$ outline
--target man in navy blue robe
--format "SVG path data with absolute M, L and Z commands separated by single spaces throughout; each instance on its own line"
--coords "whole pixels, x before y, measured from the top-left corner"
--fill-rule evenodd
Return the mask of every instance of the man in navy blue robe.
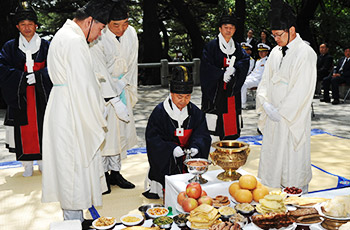
M 233 14 L 229 13 L 222 16 L 219 25 L 219 33 L 218 37 L 208 43 L 203 50 L 201 61 L 200 74 L 202 97 L 202 111 L 206 113 L 206 117 L 208 124 L 208 128 L 214 141 L 223 140 L 232 140 L 236 139 L 240 136 L 241 120 L 240 122 L 241 108 L 241 88 L 245 80 L 249 66 L 250 57 L 242 48 L 239 43 L 235 42 L 232 38 L 236 30 L 235 26 L 236 20 Z
M 33 8 L 25 1 L 16 9 L 15 19 L 17 27 L 20 33 L 18 37 L 5 43 L 0 53 L 0 85 L 3 97 L 7 105 L 7 112 L 5 120 L 5 125 L 14 127 L 15 149 L 17 160 L 21 160 L 25 168 L 24 176 L 31 176 L 33 171 L 33 160 L 38 160 L 39 168 L 41 168 L 42 150 L 41 146 L 43 118 L 47 101 L 52 84 L 49 78 L 46 63 L 46 59 L 49 46 L 49 42 L 40 38 L 36 32 L 38 25 L 37 20 L 37 16 Z
M 204 114 L 197 106 L 190 102 L 191 95 L 193 88 L 193 82 L 185 66 L 174 67 L 172 79 L 170 85 L 170 95 L 163 102 L 156 106 L 149 118 L 146 130 L 146 143 L 148 159 L 150 166 L 148 177 L 149 189 L 142 194 L 149 199 L 162 197 L 165 184 L 165 175 L 170 175 L 186 173 L 187 169 L 183 163 L 186 158 L 185 150 L 189 150 L 191 157 L 208 159 L 211 140 Z

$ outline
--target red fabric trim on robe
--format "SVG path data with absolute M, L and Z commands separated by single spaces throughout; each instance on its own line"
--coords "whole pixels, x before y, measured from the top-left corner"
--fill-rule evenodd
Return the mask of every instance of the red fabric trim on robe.
M 183 148 L 187 146 L 187 143 L 190 137 L 193 130 L 192 129 L 188 129 L 186 130 L 186 128 L 184 131 L 184 135 L 182 136 L 178 136 L 180 142 L 180 146 Z M 176 136 L 176 129 L 174 135 Z
M 35 92 L 35 86 L 30 84 L 27 88 L 26 94 L 27 100 L 27 114 L 28 124 L 20 127 L 22 144 L 23 154 L 37 154 L 41 152 L 40 148 L 39 137 L 38 127 L 37 120 L 36 99 Z M 33 67 L 33 71 L 37 71 L 45 67 L 45 61 L 43 62 L 35 62 Z M 27 72 L 27 67 L 25 64 L 24 69 L 24 71 Z
M 236 117 L 235 100 L 235 96 L 233 96 L 227 98 L 228 113 L 223 114 L 223 119 L 225 136 L 228 136 L 237 134 L 237 121 Z

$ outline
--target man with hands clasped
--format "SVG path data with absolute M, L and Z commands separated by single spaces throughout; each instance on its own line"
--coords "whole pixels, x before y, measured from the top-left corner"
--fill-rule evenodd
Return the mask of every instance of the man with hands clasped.
M 258 176 L 263 184 L 275 188 L 294 186 L 300 188 L 307 193 L 308 189 L 308 185 L 312 177 L 311 167 L 310 146 L 311 118 L 311 105 L 314 93 L 315 85 L 317 76 L 316 65 L 317 56 L 311 47 L 304 42 L 296 31 L 295 26 L 296 18 L 293 13 L 292 8 L 282 0 L 273 0 L 271 3 L 271 10 L 269 13 L 269 18 L 271 25 L 272 33 L 278 45 L 272 50 L 266 63 L 262 79 L 257 90 L 257 111 L 260 115 L 258 125 L 263 134 L 263 138 L 259 166 Z
M 236 19 L 231 10 L 229 12 L 222 15 L 219 22 L 219 30 L 220 32 L 216 38 L 208 43 L 203 50 L 200 70 L 202 97 L 202 111 L 205 113 L 210 133 L 213 141 L 224 140 L 232 140 L 237 139 L 240 135 L 241 123 L 241 88 L 246 78 L 249 66 L 249 56 L 242 48 L 239 43 L 235 42 L 232 38 L 236 30 Z
M 147 184 L 143 195 L 150 199 L 157 199 L 163 196 L 163 190 L 165 187 L 165 175 L 170 175 L 179 174 L 187 172 L 187 168 L 183 163 L 186 157 L 203 158 L 208 158 L 211 139 L 207 127 L 206 120 L 204 114 L 197 106 L 190 102 L 193 85 L 193 81 L 186 67 L 182 66 L 176 66 L 172 72 L 172 79 L 170 83 L 170 95 L 161 103 L 156 106 L 149 118 L 146 130 L 146 143 L 148 159 L 150 165 L 150 169 L 145 184 Z
M 21 1 L 15 12 L 16 27 L 19 31 L 19 36 L 5 43 L 0 53 L 0 85 L 3 97 L 7 105 L 7 110 L 4 124 L 7 130 L 7 137 L 10 151 L 15 150 L 17 160 L 22 162 L 25 169 L 23 175 L 25 177 L 32 176 L 33 172 L 33 160 L 37 160 L 40 172 L 42 169 L 42 138 L 44 114 L 47 102 L 52 85 L 48 73 L 46 60 L 49 47 L 49 42 L 40 38 L 36 31 L 38 27 L 38 19 L 36 13 L 27 1 Z

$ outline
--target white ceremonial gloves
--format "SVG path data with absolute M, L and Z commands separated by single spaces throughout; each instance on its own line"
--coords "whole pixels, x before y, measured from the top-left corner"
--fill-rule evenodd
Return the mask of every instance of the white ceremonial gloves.
M 125 104 L 121 101 L 119 97 L 114 97 L 114 98 L 110 100 L 110 101 L 114 108 L 116 114 L 119 119 L 127 123 L 130 121 L 130 120 L 127 108 Z
M 27 80 L 27 82 L 29 85 L 34 84 L 36 83 L 35 76 L 35 74 L 33 73 L 31 73 L 26 76 Z
M 274 106 L 267 102 L 264 102 L 263 105 L 263 107 L 265 111 L 268 116 L 272 121 L 279 122 L 281 120 L 281 116 L 278 111 Z
M 174 148 L 173 153 L 174 157 L 180 157 L 184 155 L 185 154 L 181 147 L 180 146 L 176 146 L 178 147 Z
M 235 74 L 236 69 L 233 67 L 227 67 L 225 73 L 224 72 L 224 77 L 223 79 L 225 83 L 227 83 L 231 80 L 231 76 Z
M 191 148 L 190 151 L 191 149 L 191 155 L 190 153 L 191 157 L 193 157 L 198 154 L 199 150 L 195 148 Z

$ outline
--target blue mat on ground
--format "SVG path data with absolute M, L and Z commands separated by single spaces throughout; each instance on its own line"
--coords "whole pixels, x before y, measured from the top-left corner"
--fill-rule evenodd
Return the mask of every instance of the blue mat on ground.
M 260 145 L 262 144 L 258 141 L 262 141 L 262 135 L 257 135 L 259 136 L 244 136 L 237 139 L 238 141 L 242 141 L 247 143 L 251 145 Z M 312 164 L 312 166 L 328 174 L 339 177 L 338 178 L 338 184 L 336 188 L 346 187 L 350 187 L 350 180 L 346 178 L 328 172 Z M 10 161 L 12 162 L 8 162 L 0 163 L 0 169 L 3 169 L 20 167 L 23 165 L 18 161 Z M 134 148 L 127 151 L 127 155 L 144 154 L 148 153 L 145 147 L 140 147 L 138 148 Z M 311 132 L 311 136 L 323 134 L 326 134 L 338 137 L 340 136 L 333 135 L 320 129 L 312 129 Z M 34 161 L 34 165 L 37 165 L 36 161 Z M 344 137 L 339 137 L 342 138 Z M 335 188 L 330 188 L 333 189 Z
M 238 141 L 242 141 L 247 143 L 251 145 L 260 145 L 262 144 L 258 141 L 262 141 L 262 135 L 259 135 L 255 136 L 243 136 L 237 139 Z M 12 161 L 10 162 L 6 162 L 0 163 L 0 169 L 3 169 L 20 167 L 23 165 L 18 161 Z M 128 150 L 127 151 L 127 155 L 144 154 L 148 153 L 147 152 L 145 147 L 138 147 L 140 148 L 135 148 Z M 315 135 L 324 134 L 328 134 L 334 136 L 336 136 L 319 129 L 314 129 L 312 130 L 311 131 L 311 136 Z M 36 164 L 36 161 L 33 163 Z

